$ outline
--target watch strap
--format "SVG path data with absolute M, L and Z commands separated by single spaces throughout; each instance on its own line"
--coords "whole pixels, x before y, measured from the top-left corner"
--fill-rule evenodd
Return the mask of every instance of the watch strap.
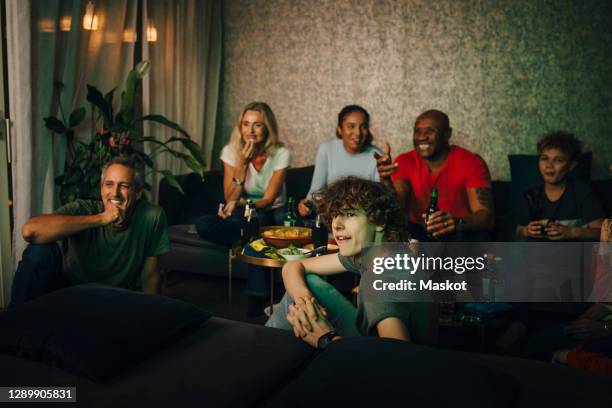
M 332 330 L 332 331 L 326 333 L 319 337 L 318 341 L 317 342 L 317 349 L 319 350 L 323 350 L 332 342 L 333 338 L 337 336 L 336 332 Z

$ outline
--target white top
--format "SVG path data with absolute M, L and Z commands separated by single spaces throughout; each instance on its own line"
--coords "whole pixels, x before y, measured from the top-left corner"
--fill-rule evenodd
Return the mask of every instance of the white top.
M 259 172 L 255 168 L 252 163 L 249 163 L 243 187 L 247 199 L 255 201 L 262 199 L 267 188 L 274 171 L 290 167 L 291 159 L 290 152 L 284 147 L 279 147 L 274 156 L 268 157 Z M 229 145 L 225 145 L 221 152 L 220 159 L 225 163 L 234 167 L 236 166 L 237 158 L 236 152 Z M 275 200 L 270 208 L 275 208 L 285 205 L 286 193 L 285 183 L 283 183 L 280 194 Z
M 382 151 L 378 147 L 371 145 L 367 146 L 362 152 L 354 154 L 348 153 L 344 147 L 341 139 L 338 138 L 322 143 L 319 147 L 316 158 L 315 168 L 309 192 L 307 197 L 312 198 L 312 194 L 339 179 L 348 176 L 354 176 L 372 181 L 379 181 L 379 176 L 376 165 L 376 161 L 373 155 L 375 151 L 382 155 Z

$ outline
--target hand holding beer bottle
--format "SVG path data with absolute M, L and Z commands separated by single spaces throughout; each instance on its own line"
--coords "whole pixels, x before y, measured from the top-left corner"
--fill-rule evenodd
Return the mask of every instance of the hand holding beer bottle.
M 424 219 L 428 235 L 431 239 L 435 239 L 443 235 L 456 232 L 457 230 L 457 222 L 454 216 L 449 211 L 440 211 L 438 204 L 439 193 L 436 188 L 432 188 L 430 195 L 430 203 L 424 215 L 422 215 Z

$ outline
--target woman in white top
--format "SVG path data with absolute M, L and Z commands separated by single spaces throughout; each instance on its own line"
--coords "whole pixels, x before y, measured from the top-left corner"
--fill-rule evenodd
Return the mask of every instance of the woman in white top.
M 279 142 L 277 121 L 274 114 L 268 105 L 262 102 L 252 102 L 244 107 L 238 117 L 237 124 L 233 130 L 228 144 L 222 149 L 221 158 L 224 168 L 224 178 L 223 183 L 225 203 L 220 205 L 218 215 L 202 217 L 196 224 L 198 234 L 203 238 L 228 247 L 240 238 L 240 234 L 243 208 L 248 200 L 253 200 L 257 211 L 260 226 L 282 224 L 285 213 L 285 176 L 291 160 L 289 151 Z M 260 297 L 269 295 L 268 273 L 248 273 L 247 294 Z

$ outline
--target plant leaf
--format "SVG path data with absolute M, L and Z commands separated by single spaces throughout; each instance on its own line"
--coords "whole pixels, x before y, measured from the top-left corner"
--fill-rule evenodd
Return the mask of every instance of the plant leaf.
M 161 170 L 160 173 L 162 173 L 164 177 L 172 187 L 176 188 L 181 194 L 185 194 L 180 184 L 177 180 L 175 176 L 168 170 Z
M 67 132 L 68 128 L 58 119 L 56 117 L 50 116 L 51 117 L 44 118 L 45 126 L 46 127 L 52 131 L 59 134 L 63 134 Z
M 144 162 L 147 166 L 153 169 L 154 167 L 154 163 L 150 156 L 143 152 L 138 150 L 134 150 L 134 153 L 138 155 Z
M 201 167 L 205 166 L 205 161 L 201 150 L 199 145 L 195 142 L 189 139 L 181 139 L 183 138 L 179 139 L 179 140 L 191 154 Z
M 104 127 L 108 127 L 112 124 L 111 107 L 102 94 L 95 86 L 87 85 L 88 90 L 86 99 L 100 110 L 100 112 L 104 119 Z
M 104 98 L 110 108 L 110 116 L 113 117 L 114 115 L 113 108 L 113 104 L 114 92 L 117 88 L 116 87 L 114 88 L 106 94 L 105 93 Z
M 134 68 L 129 73 L 126 82 L 126 86 L 125 90 L 121 94 L 121 101 L 120 110 L 118 114 L 122 119 L 123 123 L 128 124 L 132 122 L 133 104 L 134 97 L 136 90 L 137 84 L 139 79 Z
M 83 107 L 76 109 L 70 114 L 69 123 L 69 128 L 72 128 L 78 125 L 84 118 L 86 114 L 86 109 Z
M 197 161 L 191 156 L 187 156 L 183 158 L 183 159 L 189 168 L 190 168 L 197 174 L 201 177 L 203 177 L 203 169 Z
M 146 120 L 156 122 L 168 127 L 179 132 L 185 136 L 186 138 L 191 139 L 190 135 L 176 123 L 169 120 L 161 115 L 146 115 L 139 120 L 145 121 Z

